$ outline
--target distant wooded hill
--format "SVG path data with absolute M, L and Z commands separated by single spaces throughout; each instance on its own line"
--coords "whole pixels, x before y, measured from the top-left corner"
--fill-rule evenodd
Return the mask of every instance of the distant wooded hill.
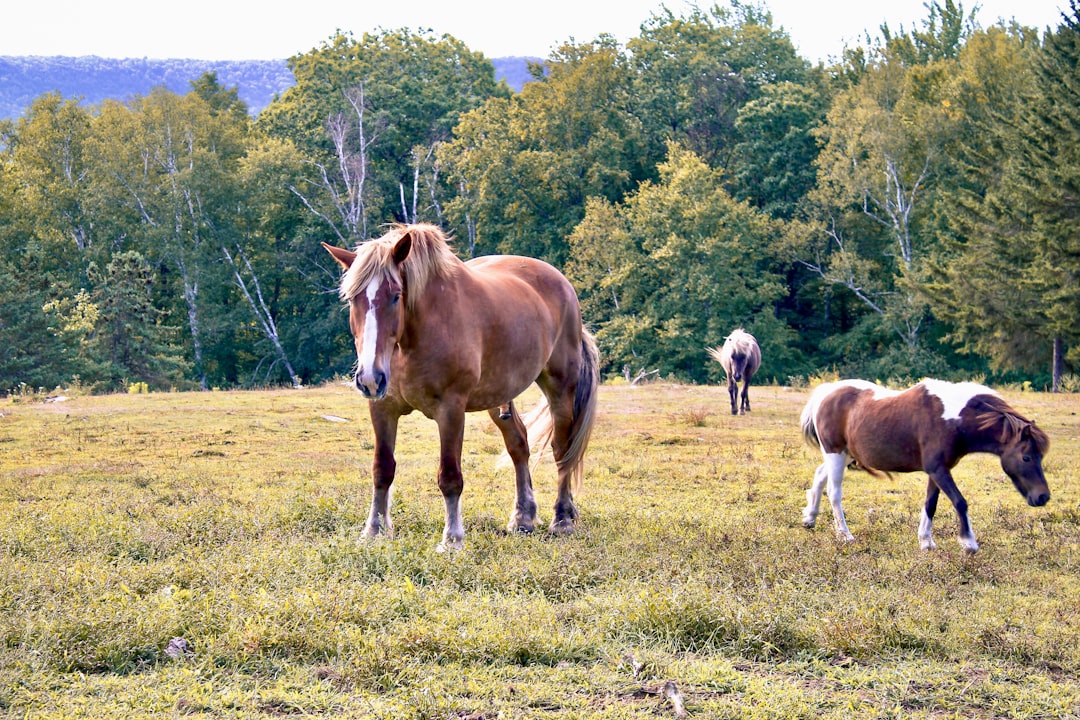
M 23 114 L 34 99 L 48 92 L 57 92 L 65 98 L 78 97 L 88 104 L 97 104 L 106 99 L 122 100 L 135 95 L 145 95 L 154 87 L 163 85 L 170 90 L 183 95 L 190 90 L 190 82 L 206 72 L 216 72 L 219 83 L 226 87 L 236 87 L 252 114 L 256 114 L 295 82 L 285 60 L 247 61 L 211 61 L 184 59 L 114 59 L 91 56 L 78 57 L 0 56 L 0 118 L 16 118 Z M 503 79 L 517 92 L 530 78 L 527 65 L 536 58 L 509 57 L 492 59 L 497 79 Z

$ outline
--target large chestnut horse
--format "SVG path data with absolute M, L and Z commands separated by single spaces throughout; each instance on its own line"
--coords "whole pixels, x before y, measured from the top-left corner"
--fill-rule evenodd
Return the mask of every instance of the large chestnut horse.
M 854 541 L 846 523 L 841 503 L 843 474 L 849 463 L 873 474 L 924 470 L 929 476 L 925 502 L 918 533 L 921 548 L 933 550 L 932 523 L 940 492 L 950 499 L 959 518 L 959 543 L 967 552 L 975 553 L 979 547 L 968 520 L 967 503 L 954 482 L 951 470 L 967 453 L 984 452 L 997 455 L 1006 474 L 1031 506 L 1044 506 L 1051 496 L 1042 469 L 1042 459 L 1049 447 L 1048 437 L 1034 423 L 1020 416 L 994 391 L 976 383 L 952 383 L 928 379 L 904 391 L 893 391 L 867 381 L 849 380 L 820 385 L 812 394 L 802 414 L 801 425 L 805 440 L 824 454 L 824 462 L 816 469 L 802 523 L 810 529 L 815 524 L 822 492 L 827 483 L 836 532 L 842 540 Z
M 592 336 L 583 328 L 576 293 L 563 275 L 547 263 L 527 257 L 491 256 L 463 262 L 454 255 L 440 229 L 432 225 L 397 225 L 381 238 L 361 243 L 353 252 L 322 243 L 345 270 L 338 292 L 350 307 L 350 324 L 358 357 L 354 379 L 356 388 L 368 399 L 375 440 L 373 468 L 374 493 L 365 535 L 393 534 L 390 516 L 390 488 L 395 476 L 394 448 L 399 418 L 416 409 L 437 422 L 440 438 L 438 483 L 446 504 L 445 527 L 439 549 L 457 549 L 463 546 L 461 455 L 465 412 L 486 410 L 501 432 L 516 473 L 516 499 L 508 527 L 510 531 L 532 532 L 537 514 L 529 465 L 530 442 L 551 444 L 558 471 L 558 493 L 550 529 L 554 533 L 572 533 L 577 515 L 572 496 L 572 486 L 580 483 L 583 458 L 594 421 L 598 376 L 598 353 Z M 528 421 L 522 419 L 511 401 L 535 382 L 545 396 Z

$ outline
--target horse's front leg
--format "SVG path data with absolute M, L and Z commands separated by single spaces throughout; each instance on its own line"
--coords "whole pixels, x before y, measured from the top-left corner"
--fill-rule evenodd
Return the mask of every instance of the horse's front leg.
M 440 458 L 438 476 L 438 485 L 443 496 L 445 505 L 445 523 L 442 539 L 437 548 L 439 552 L 459 550 L 464 547 L 464 529 L 461 508 L 461 497 L 463 490 L 463 477 L 461 471 L 461 457 L 465 423 L 464 406 L 451 408 L 445 407 L 439 413 L 437 419 L 440 438 Z
M 534 531 L 537 514 L 537 507 L 533 491 L 529 460 L 530 452 L 527 436 L 527 430 L 512 402 L 506 406 L 489 410 L 489 414 L 501 433 L 508 453 L 513 463 L 516 483 L 516 495 L 514 507 L 507 526 L 508 531 L 530 533 Z
M 806 492 L 807 500 L 807 504 L 803 511 L 803 517 L 802 521 L 805 528 L 811 529 L 815 526 L 817 517 L 819 513 L 820 502 L 828 477 L 828 473 L 827 464 L 823 462 L 816 469 L 814 475 L 814 479 L 811 486 Z
M 375 437 L 375 444 L 373 464 L 373 495 L 371 507 L 364 531 L 364 536 L 371 538 L 384 534 L 389 537 L 393 537 L 393 527 L 390 515 L 391 490 L 396 471 L 396 461 L 394 455 L 399 417 L 400 413 L 385 402 L 374 401 L 368 404 Z
M 921 515 L 918 534 L 921 550 L 935 550 L 937 546 L 932 536 L 932 523 L 936 511 L 940 490 L 932 478 L 928 478 L 928 482 L 924 507 Z
M 740 410 L 742 414 L 750 412 L 750 405 L 748 393 L 749 389 L 750 381 L 748 376 L 744 376 L 745 378 L 742 385 L 741 396 L 741 403 Z
M 729 378 L 728 385 L 728 389 L 730 398 L 731 410 L 732 415 L 738 415 L 738 383 Z
M 967 501 L 960 492 L 947 468 L 942 467 L 929 473 L 931 480 L 950 501 L 953 505 L 957 515 L 959 528 L 958 533 L 958 542 L 967 553 L 974 553 L 978 551 L 979 545 L 969 521 Z

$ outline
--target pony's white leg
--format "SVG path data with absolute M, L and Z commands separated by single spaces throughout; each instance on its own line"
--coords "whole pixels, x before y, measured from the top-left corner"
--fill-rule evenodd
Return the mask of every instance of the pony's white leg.
M 842 505 L 842 481 L 848 458 L 846 453 L 825 453 L 825 464 L 828 478 L 827 489 L 833 512 L 834 527 L 839 538 L 850 543 L 855 540 L 847 525 Z
M 932 550 L 938 548 L 932 536 L 932 519 L 924 508 L 922 512 L 918 532 L 918 537 L 920 544 L 920 548 L 924 550 Z
M 959 526 L 958 541 L 961 547 L 970 554 L 978 551 L 979 547 L 975 534 L 970 524 L 968 513 L 968 503 L 957 487 L 953 478 L 947 468 L 941 467 L 929 473 L 931 480 L 952 503 L 957 514 Z
M 807 505 L 803 511 L 803 525 L 807 528 L 813 528 L 816 523 L 816 518 L 819 513 L 819 508 L 821 499 L 828 476 L 826 464 L 822 463 L 815 471 L 814 480 L 810 488 L 806 491 Z
M 936 513 L 940 490 L 933 478 L 928 478 L 926 498 L 920 520 L 918 535 L 921 550 L 935 550 L 937 546 L 932 536 L 932 530 L 933 518 Z
M 966 536 L 962 535 L 958 537 L 959 543 L 964 550 L 969 553 L 976 553 L 979 549 L 979 545 L 976 539 L 973 531 Z
M 456 551 L 464 548 L 464 529 L 461 510 L 461 495 L 456 496 L 444 496 L 446 511 L 446 522 L 441 542 L 436 548 L 437 552 Z

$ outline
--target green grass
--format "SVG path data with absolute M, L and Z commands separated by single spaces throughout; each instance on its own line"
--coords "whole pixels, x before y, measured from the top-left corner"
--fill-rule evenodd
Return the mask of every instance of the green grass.
M 402 419 L 394 508 L 397 539 L 366 542 L 360 538 L 370 499 L 371 432 L 362 398 L 341 385 L 292 391 L 115 395 L 46 403 L 21 398 L 0 404 L 0 715 L 40 718 L 184 717 L 565 718 L 675 717 L 663 685 L 675 682 L 690 716 L 701 718 L 1080 718 L 1080 490 L 1077 483 L 1080 437 L 1075 396 L 1006 392 L 1007 399 L 1051 434 L 1052 446 L 1045 464 L 1054 497 L 1046 508 L 1029 509 L 989 455 L 965 458 L 955 472 L 983 549 L 969 557 L 955 543 L 955 515 L 945 502 L 935 527 L 939 551 L 921 552 L 915 537 L 925 480 L 920 474 L 877 479 L 855 472 L 845 482 L 845 507 L 856 544 L 837 543 L 826 502 L 816 531 L 801 528 L 801 510 L 818 454 L 801 444 L 797 420 L 808 389 L 753 388 L 753 415 L 732 418 L 723 387 L 603 386 L 598 426 L 589 451 L 578 532 L 569 537 L 506 535 L 513 492 L 511 472 L 496 467 L 502 443 L 485 414 L 470 415 L 464 455 L 466 548 L 457 554 L 437 554 L 444 508 L 436 486 L 436 427 L 418 414 Z M 550 520 L 555 474 L 549 461 L 538 468 L 534 482 L 544 521 Z M 192 643 L 192 655 L 171 659 L 164 650 L 174 636 Z

